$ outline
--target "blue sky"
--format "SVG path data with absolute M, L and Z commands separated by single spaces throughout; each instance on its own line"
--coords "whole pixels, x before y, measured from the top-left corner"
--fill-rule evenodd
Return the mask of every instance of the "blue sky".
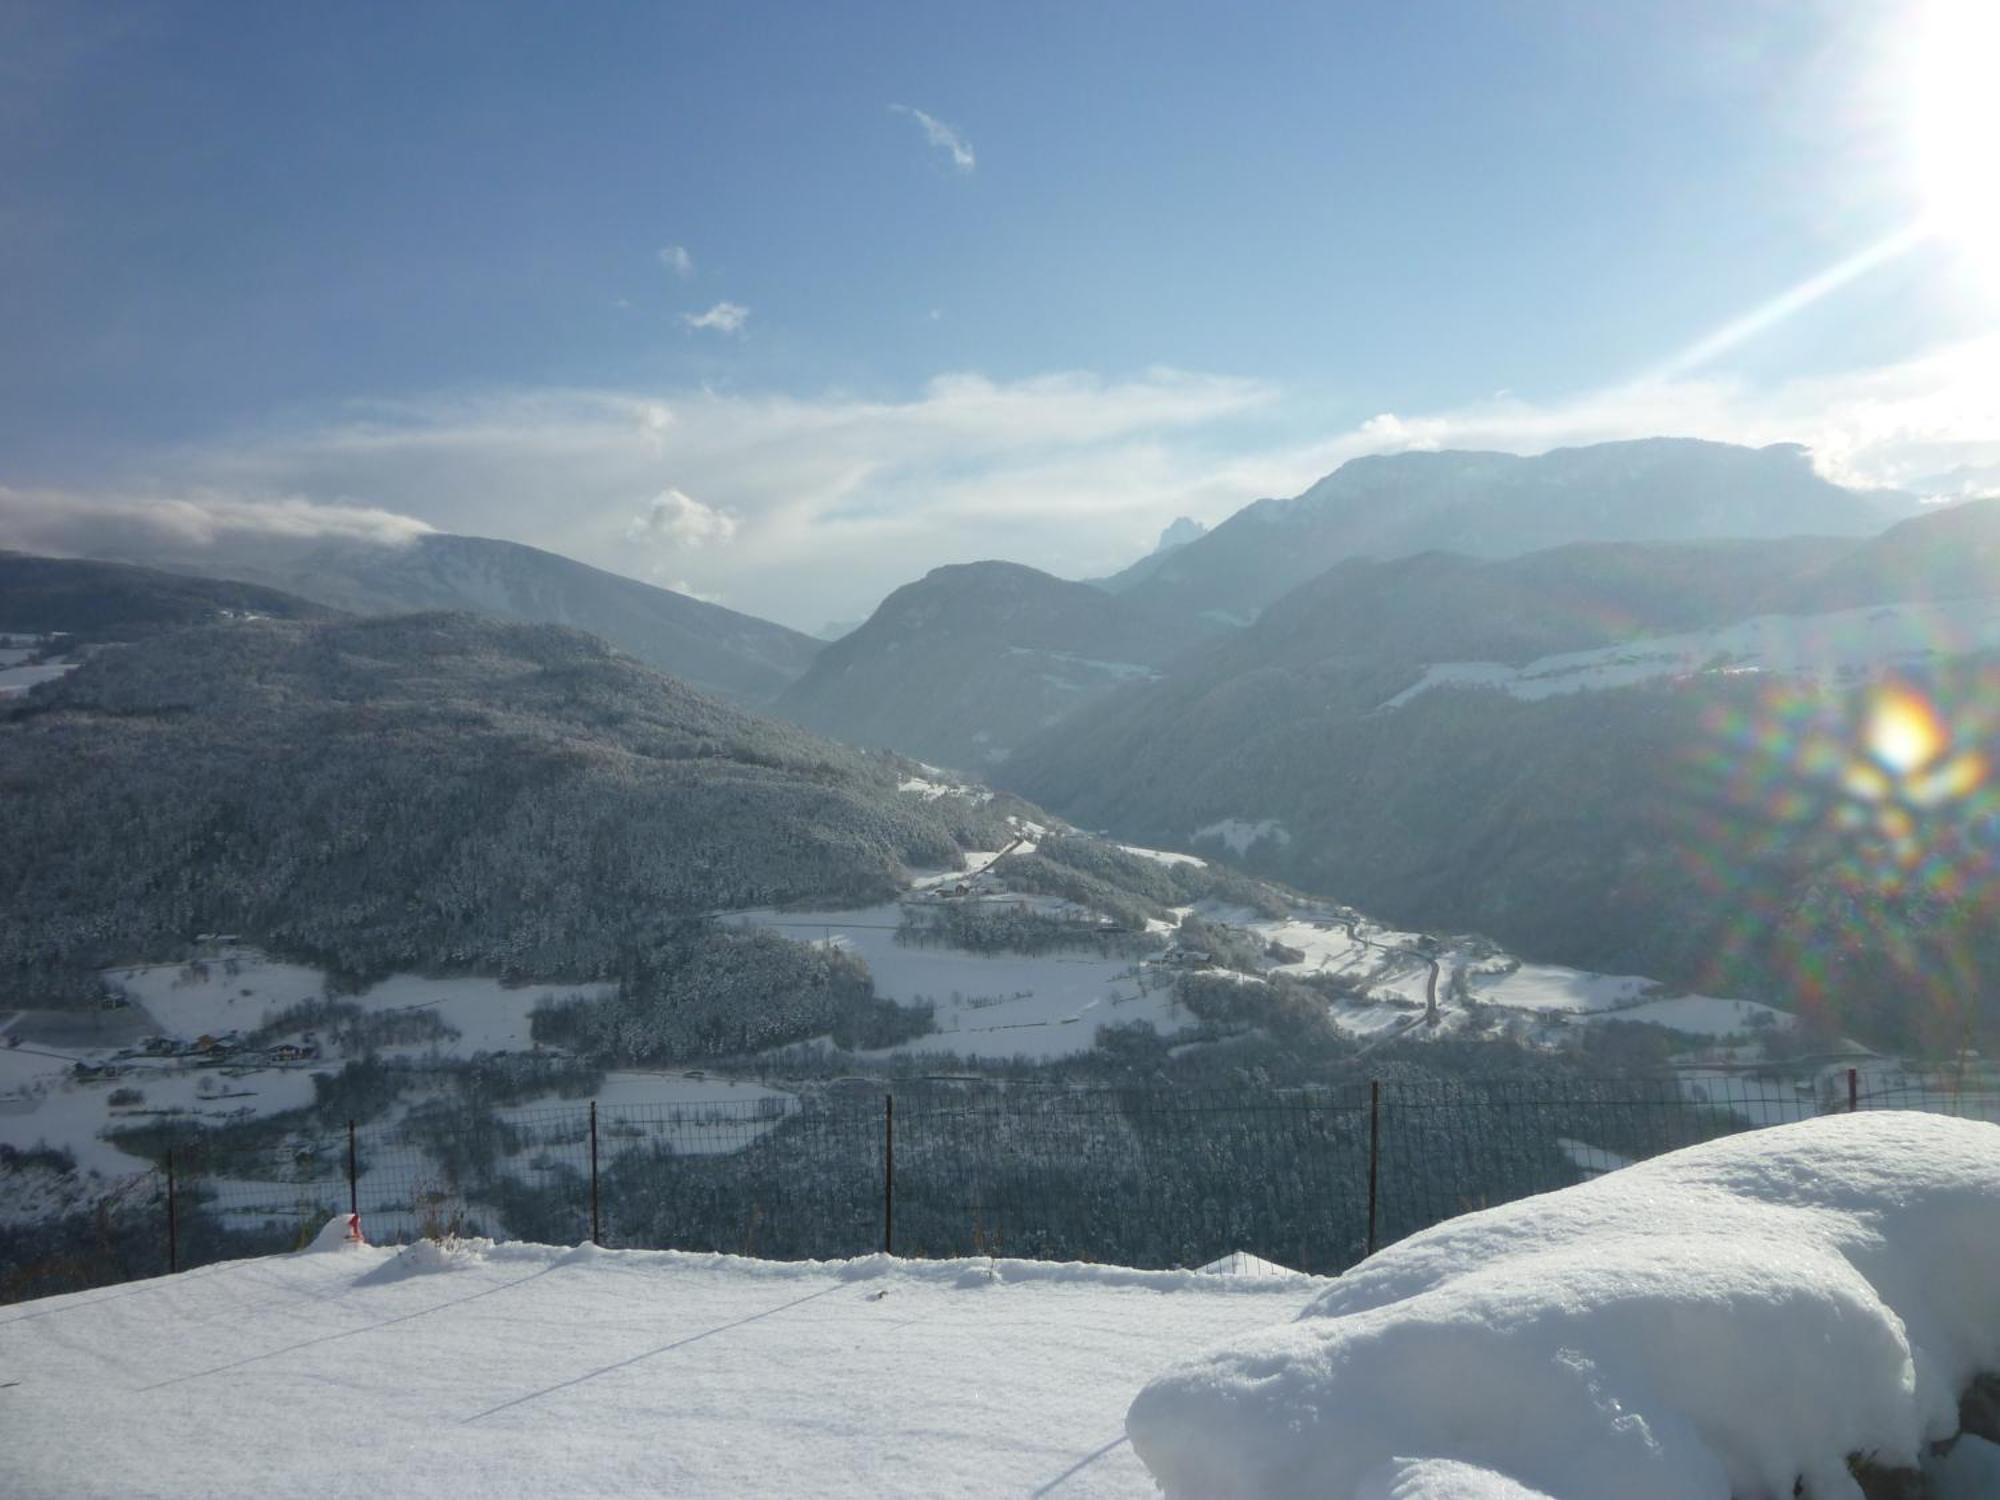
M 1926 237 L 1755 335 L 1677 363 L 1718 328 L 1902 230 L 1927 211 L 1908 139 L 1907 5 L 1494 3 L 1385 5 L 17 5 L 0 34 L 0 542 L 82 546 L 88 519 L 159 523 L 186 542 L 256 525 L 265 505 L 345 531 L 414 522 L 529 541 L 806 626 L 864 612 L 885 590 L 937 563 L 1000 554 L 1075 575 L 1118 566 L 1181 510 L 1212 520 L 1371 447 L 1467 442 L 1524 449 L 1655 430 L 1814 443 L 1829 463 L 1881 482 L 2000 461 L 1989 405 L 1964 396 L 1994 374 L 1992 269 L 1947 237 Z

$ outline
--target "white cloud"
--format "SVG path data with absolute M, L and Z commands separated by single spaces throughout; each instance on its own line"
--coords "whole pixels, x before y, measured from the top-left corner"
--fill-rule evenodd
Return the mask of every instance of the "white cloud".
M 727 544 L 736 534 L 737 520 L 728 512 L 710 507 L 674 488 L 668 488 L 656 495 L 626 528 L 628 539 L 688 549 Z
M 1798 441 L 1812 450 L 1817 467 L 1830 478 L 1858 486 L 1919 487 L 1933 475 L 2000 462 L 2000 336 L 1989 336 L 1886 366 L 1758 386 L 1737 378 L 1650 378 L 1549 403 L 1533 403 L 1508 394 L 1426 415 L 1381 414 L 1313 451 L 1329 467 L 1359 453 L 1421 448 L 1490 448 L 1517 452 L 1659 434 L 1694 436 L 1754 445 Z
M 682 321 L 691 329 L 708 329 L 731 335 L 741 332 L 750 314 L 750 308 L 729 301 L 720 301 L 701 314 L 683 314 Z
M 686 247 L 678 244 L 671 244 L 661 248 L 657 253 L 660 263 L 673 274 L 682 279 L 688 279 L 694 274 L 695 264 L 692 254 Z
M 1467 447 L 1519 451 L 1667 433 L 1750 443 L 1805 442 L 1828 474 L 1851 482 L 1906 485 L 1955 472 L 1973 481 L 2000 466 L 2000 337 L 1889 366 L 1762 387 L 1727 379 L 1655 379 L 1543 403 L 1504 393 L 1433 411 L 1342 415 L 1254 380 L 1155 369 L 1119 381 L 1072 372 L 1004 382 L 973 373 L 943 375 L 909 396 L 563 389 L 465 392 L 351 405 L 313 420 L 146 459 L 177 499 L 58 500 L 0 490 L 0 544 L 56 549 L 63 515 L 96 519 L 98 536 L 130 537 L 136 524 L 193 534 L 246 524 L 394 534 L 418 526 L 515 539 L 643 577 L 696 580 L 737 607 L 806 627 L 863 613 L 891 589 L 942 563 L 1003 556 L 1072 577 L 1103 574 L 1146 552 L 1164 524 L 1183 513 L 1212 524 L 1258 496 L 1295 494 L 1352 456 L 1416 448 Z
M 247 499 L 219 493 L 111 494 L 44 489 L 26 490 L 0 486 L 0 548 L 59 555 L 142 557 L 157 552 L 184 554 L 235 542 L 344 540 L 403 545 L 436 528 L 408 515 L 373 506 L 317 502 L 298 495 L 271 499 Z
M 946 152 L 957 170 L 964 172 L 972 172 L 977 164 L 972 147 L 956 129 L 924 111 L 907 105 L 891 104 L 889 110 L 909 116 L 921 127 L 929 144 Z

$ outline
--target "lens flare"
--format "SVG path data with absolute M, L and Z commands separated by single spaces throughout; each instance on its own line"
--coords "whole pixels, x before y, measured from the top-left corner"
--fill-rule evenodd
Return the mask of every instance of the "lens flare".
M 1930 765 L 1943 752 L 1948 736 L 1933 707 L 1925 698 L 1897 685 L 1879 690 L 1869 711 L 1864 738 L 1868 752 L 1891 777 L 1906 778 Z
M 1991 658 L 1928 675 L 1855 684 L 1833 675 L 1805 675 L 1731 688 L 1705 706 L 1695 747 L 1687 758 L 1678 842 L 1688 866 L 1722 919 L 1708 978 L 1825 1020 L 1830 1029 L 1906 1037 L 1942 1052 L 1966 1046 L 2000 927 L 2000 804 L 1988 749 L 2000 727 L 2000 663 Z

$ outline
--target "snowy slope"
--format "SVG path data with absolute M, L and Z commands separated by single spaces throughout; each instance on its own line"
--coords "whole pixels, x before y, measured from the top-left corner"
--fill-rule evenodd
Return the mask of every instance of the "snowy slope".
M 1528 701 L 1567 693 L 1614 690 L 1656 680 L 1749 673 L 1801 676 L 1855 677 L 1933 659 L 1987 652 L 2000 645 L 2000 599 L 1980 598 L 1939 603 L 1903 603 L 1809 615 L 1765 615 L 1710 630 L 1641 638 L 1602 648 L 1543 656 L 1518 667 L 1492 662 L 1447 662 L 1430 665 L 1422 678 L 1381 705 L 1385 710 L 1400 707 L 1424 692 L 1451 687 L 1486 687 Z
M 147 1495 L 251 1500 L 305 1493 L 541 1499 L 565 1495 L 1148 1496 L 1154 1488 L 1123 1438 L 1123 1410 L 1148 1373 L 1187 1350 L 1296 1314 L 1327 1282 L 1295 1277 L 1154 1273 L 1005 1261 L 770 1263 L 728 1257 L 475 1243 L 455 1251 L 342 1249 L 245 1262 L 0 1309 L 0 1492 L 19 1500 Z
M 1171 1496 L 1249 1495 L 1354 1500 L 1393 1495 L 1453 1500 L 1525 1494 L 1563 1500 L 1771 1500 L 1803 1492 L 1817 1500 L 1862 1500 L 1849 1459 L 1912 1472 L 1960 1428 L 1960 1396 L 1977 1376 L 2000 1373 L 2000 1288 L 1990 1273 L 1990 1247 L 2000 1233 L 2000 1128 L 1946 1117 L 1893 1113 L 1834 1116 L 1707 1143 L 1552 1193 L 1449 1221 L 1394 1245 L 1341 1277 L 1297 1319 L 1175 1366 L 1141 1392 L 1127 1419 L 1135 1447 Z M 1945 1487 L 1945 1495 L 1992 1495 L 1975 1481 Z M 1951 1468 L 1982 1467 L 1976 1447 Z

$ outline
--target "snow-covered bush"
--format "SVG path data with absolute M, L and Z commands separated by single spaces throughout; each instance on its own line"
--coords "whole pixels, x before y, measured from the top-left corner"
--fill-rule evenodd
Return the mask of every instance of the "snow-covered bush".
M 1533 1496 L 1569 1500 L 1862 1500 L 1856 1474 L 1966 1466 L 1931 1452 L 1960 1431 L 1960 1398 L 1978 1375 L 2000 1371 L 2000 1285 L 1990 1254 L 2000 1239 L 2000 1127 L 1913 1113 L 1863 1113 L 1777 1127 L 1695 1146 L 1575 1187 L 1450 1221 L 1393 1246 L 1350 1271 L 1291 1324 L 1238 1340 L 1163 1373 L 1140 1392 L 1127 1417 L 1134 1447 L 1170 1496 L 1311 1496 L 1318 1500 L 1481 1500 Z

